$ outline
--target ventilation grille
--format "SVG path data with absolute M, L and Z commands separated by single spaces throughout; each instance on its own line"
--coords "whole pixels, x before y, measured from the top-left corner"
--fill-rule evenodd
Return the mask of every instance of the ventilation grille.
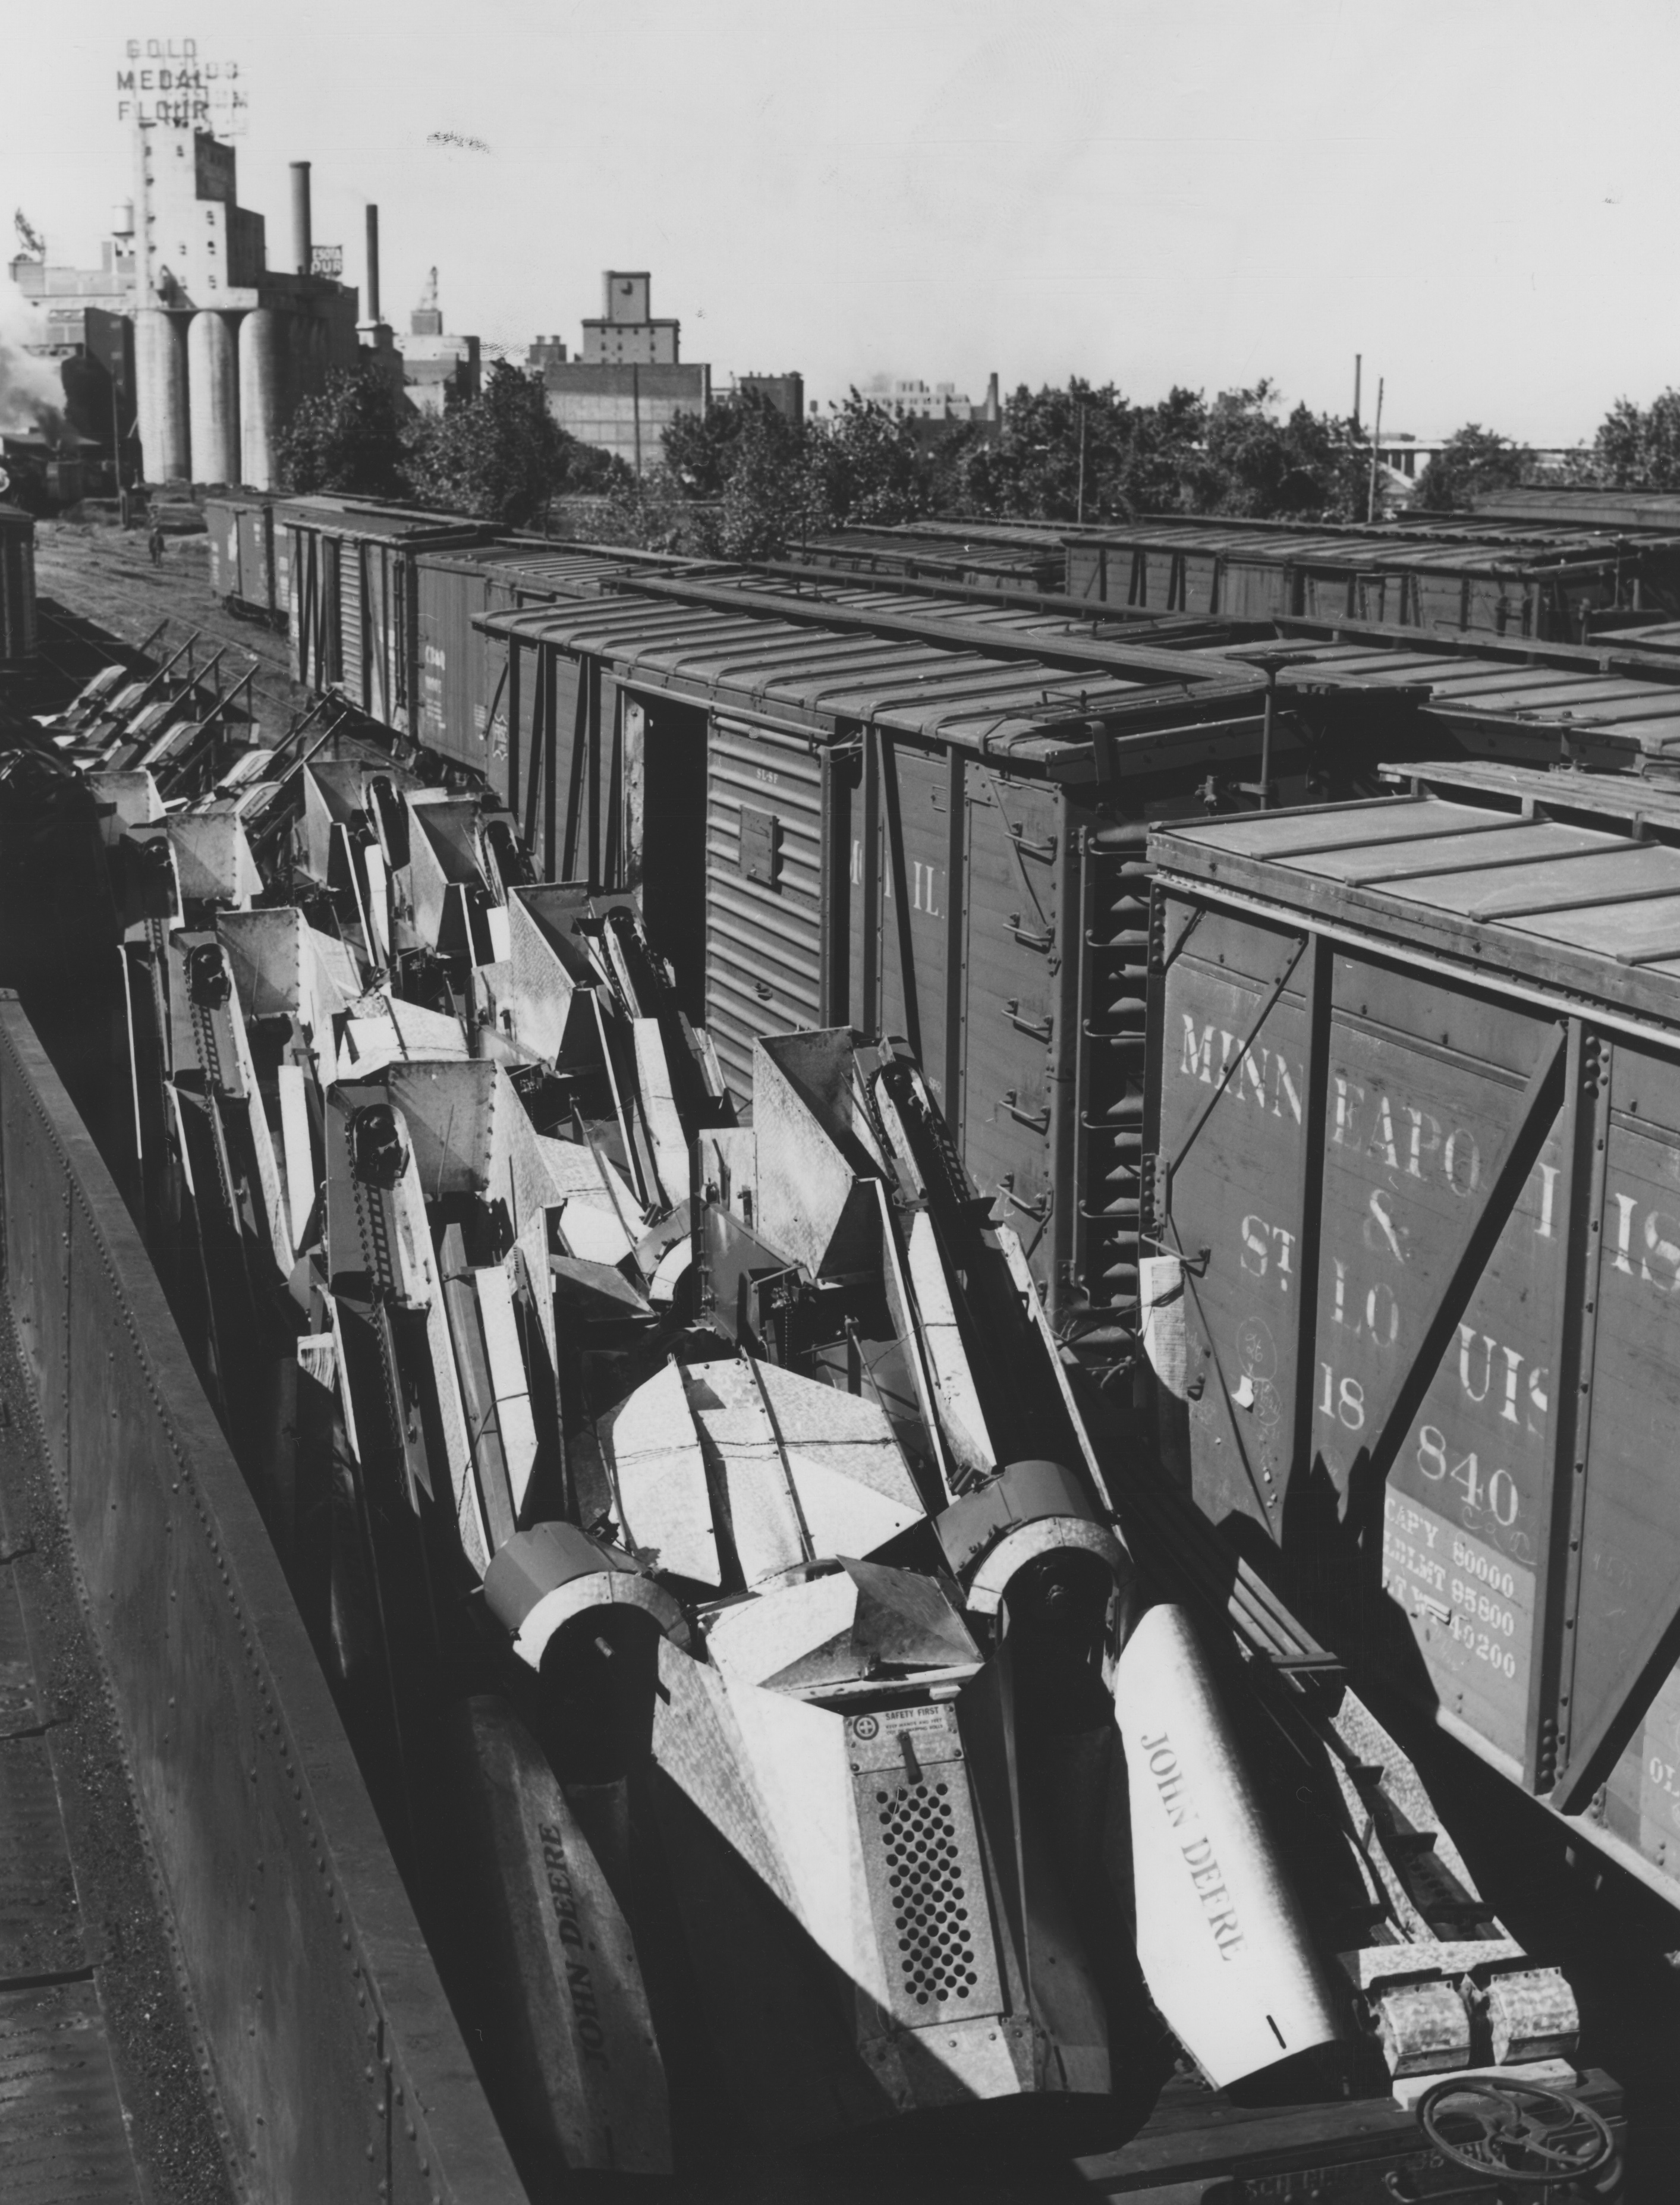
M 875 1797 L 897 1934 L 897 1957 L 904 1994 L 921 2008 L 958 2008 L 970 2005 L 980 1982 L 967 1890 L 949 1787 L 944 1780 L 876 1791 Z
M 947 1704 L 916 1703 L 858 1715 L 846 1722 L 855 1810 L 884 1992 L 897 2024 L 917 2030 L 1003 2014 L 1006 2007 L 998 1944 L 975 1800 L 954 1708 Z

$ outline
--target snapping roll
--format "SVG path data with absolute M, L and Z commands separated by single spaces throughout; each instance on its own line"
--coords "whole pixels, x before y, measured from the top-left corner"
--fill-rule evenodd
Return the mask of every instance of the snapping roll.
M 1138 1957 L 1152 1995 L 1166 2020 L 1215 2088 L 1225 2088 L 1281 2060 L 1338 2040 L 1343 2033 L 1294 1899 L 1225 1716 L 1212 1673 L 1184 1611 L 1165 1605 L 1145 1612 L 1118 1656 L 1112 1688 L 1128 1768 Z

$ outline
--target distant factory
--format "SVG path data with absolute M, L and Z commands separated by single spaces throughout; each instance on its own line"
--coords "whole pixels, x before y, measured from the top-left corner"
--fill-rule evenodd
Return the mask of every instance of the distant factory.
M 235 150 L 200 127 L 162 118 L 134 123 L 134 197 L 118 205 L 97 269 L 59 265 L 20 216 L 24 250 L 10 261 L 11 276 L 39 318 L 27 351 L 58 361 L 66 403 L 38 441 L 61 503 L 95 484 L 99 452 L 111 453 L 113 482 L 276 488 L 278 439 L 300 402 L 323 391 L 335 371 L 371 371 L 414 411 L 438 414 L 479 395 L 484 349 L 479 336 L 447 330 L 434 266 L 404 332 L 394 330 L 380 311 L 378 209 L 366 208 L 365 300 L 343 279 L 344 251 L 312 240 L 310 163 L 293 162 L 291 265 L 270 267 L 264 217 L 238 204 Z M 541 378 L 551 418 L 574 440 L 619 458 L 638 476 L 661 464 L 664 433 L 680 417 L 705 414 L 713 401 L 711 366 L 682 360 L 679 319 L 654 317 L 649 270 L 605 270 L 600 314 L 583 319 L 581 352 L 574 358 L 557 333 L 531 342 L 524 365 Z M 861 394 L 929 439 L 963 424 L 999 422 L 998 377 L 978 405 L 952 384 L 876 378 Z M 733 395 L 756 394 L 794 422 L 807 414 L 804 377 L 793 371 L 733 377 Z
M 711 371 L 709 365 L 680 361 L 679 321 L 651 317 L 650 273 L 608 270 L 603 275 L 603 313 L 584 322 L 583 355 L 572 360 L 558 336 L 537 338 L 527 354 L 527 364 L 543 375 L 550 414 L 575 439 L 620 456 L 638 476 L 660 462 L 663 432 L 681 413 L 705 413 L 710 403 Z
M 312 234 L 310 164 L 292 163 L 294 267 L 286 272 L 268 269 L 263 217 L 236 205 L 234 150 L 201 133 L 154 124 L 136 130 L 137 199 L 140 224 L 135 241 L 135 356 L 139 427 L 146 478 L 272 486 L 276 437 L 300 399 L 321 389 L 332 371 L 358 364 L 357 292 L 317 268 Z
M 478 336 L 447 332 L 438 296 L 438 270 L 431 267 L 419 302 L 411 315 L 409 333 L 395 337 L 395 348 L 401 361 L 403 386 L 407 398 L 418 411 L 439 414 L 456 404 L 468 402 L 479 394 L 481 370 L 481 341 Z
M 116 443 L 126 478 L 272 487 L 276 440 L 300 400 L 323 389 L 330 372 L 358 365 L 357 290 L 337 281 L 342 254 L 335 247 L 317 253 L 312 236 L 309 163 L 292 164 L 294 266 L 283 271 L 268 266 L 264 217 L 238 205 L 234 148 L 188 126 L 151 122 L 134 127 L 134 199 L 117 208 L 97 270 L 53 265 L 39 240 L 9 264 L 13 281 L 43 317 L 36 354 L 93 364 L 105 377 L 98 391 L 84 378 L 80 407 L 74 374 L 63 371 L 73 421 L 82 435 Z M 137 468 L 130 463 L 134 432 L 140 444 Z

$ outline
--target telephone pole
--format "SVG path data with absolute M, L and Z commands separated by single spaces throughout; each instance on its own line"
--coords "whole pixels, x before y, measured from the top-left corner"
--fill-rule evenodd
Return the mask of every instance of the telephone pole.
M 1378 455 L 1384 396 L 1384 381 L 1380 376 L 1378 389 L 1372 444 L 1368 503 L 1368 522 L 1374 521 L 1376 511 L 1377 484 L 1379 461 Z

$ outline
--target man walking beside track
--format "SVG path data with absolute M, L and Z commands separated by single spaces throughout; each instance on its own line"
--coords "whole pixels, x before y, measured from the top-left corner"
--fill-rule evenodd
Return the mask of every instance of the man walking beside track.
M 161 564 L 164 549 L 164 537 L 159 519 L 154 512 L 147 541 L 151 564 L 156 568 Z

